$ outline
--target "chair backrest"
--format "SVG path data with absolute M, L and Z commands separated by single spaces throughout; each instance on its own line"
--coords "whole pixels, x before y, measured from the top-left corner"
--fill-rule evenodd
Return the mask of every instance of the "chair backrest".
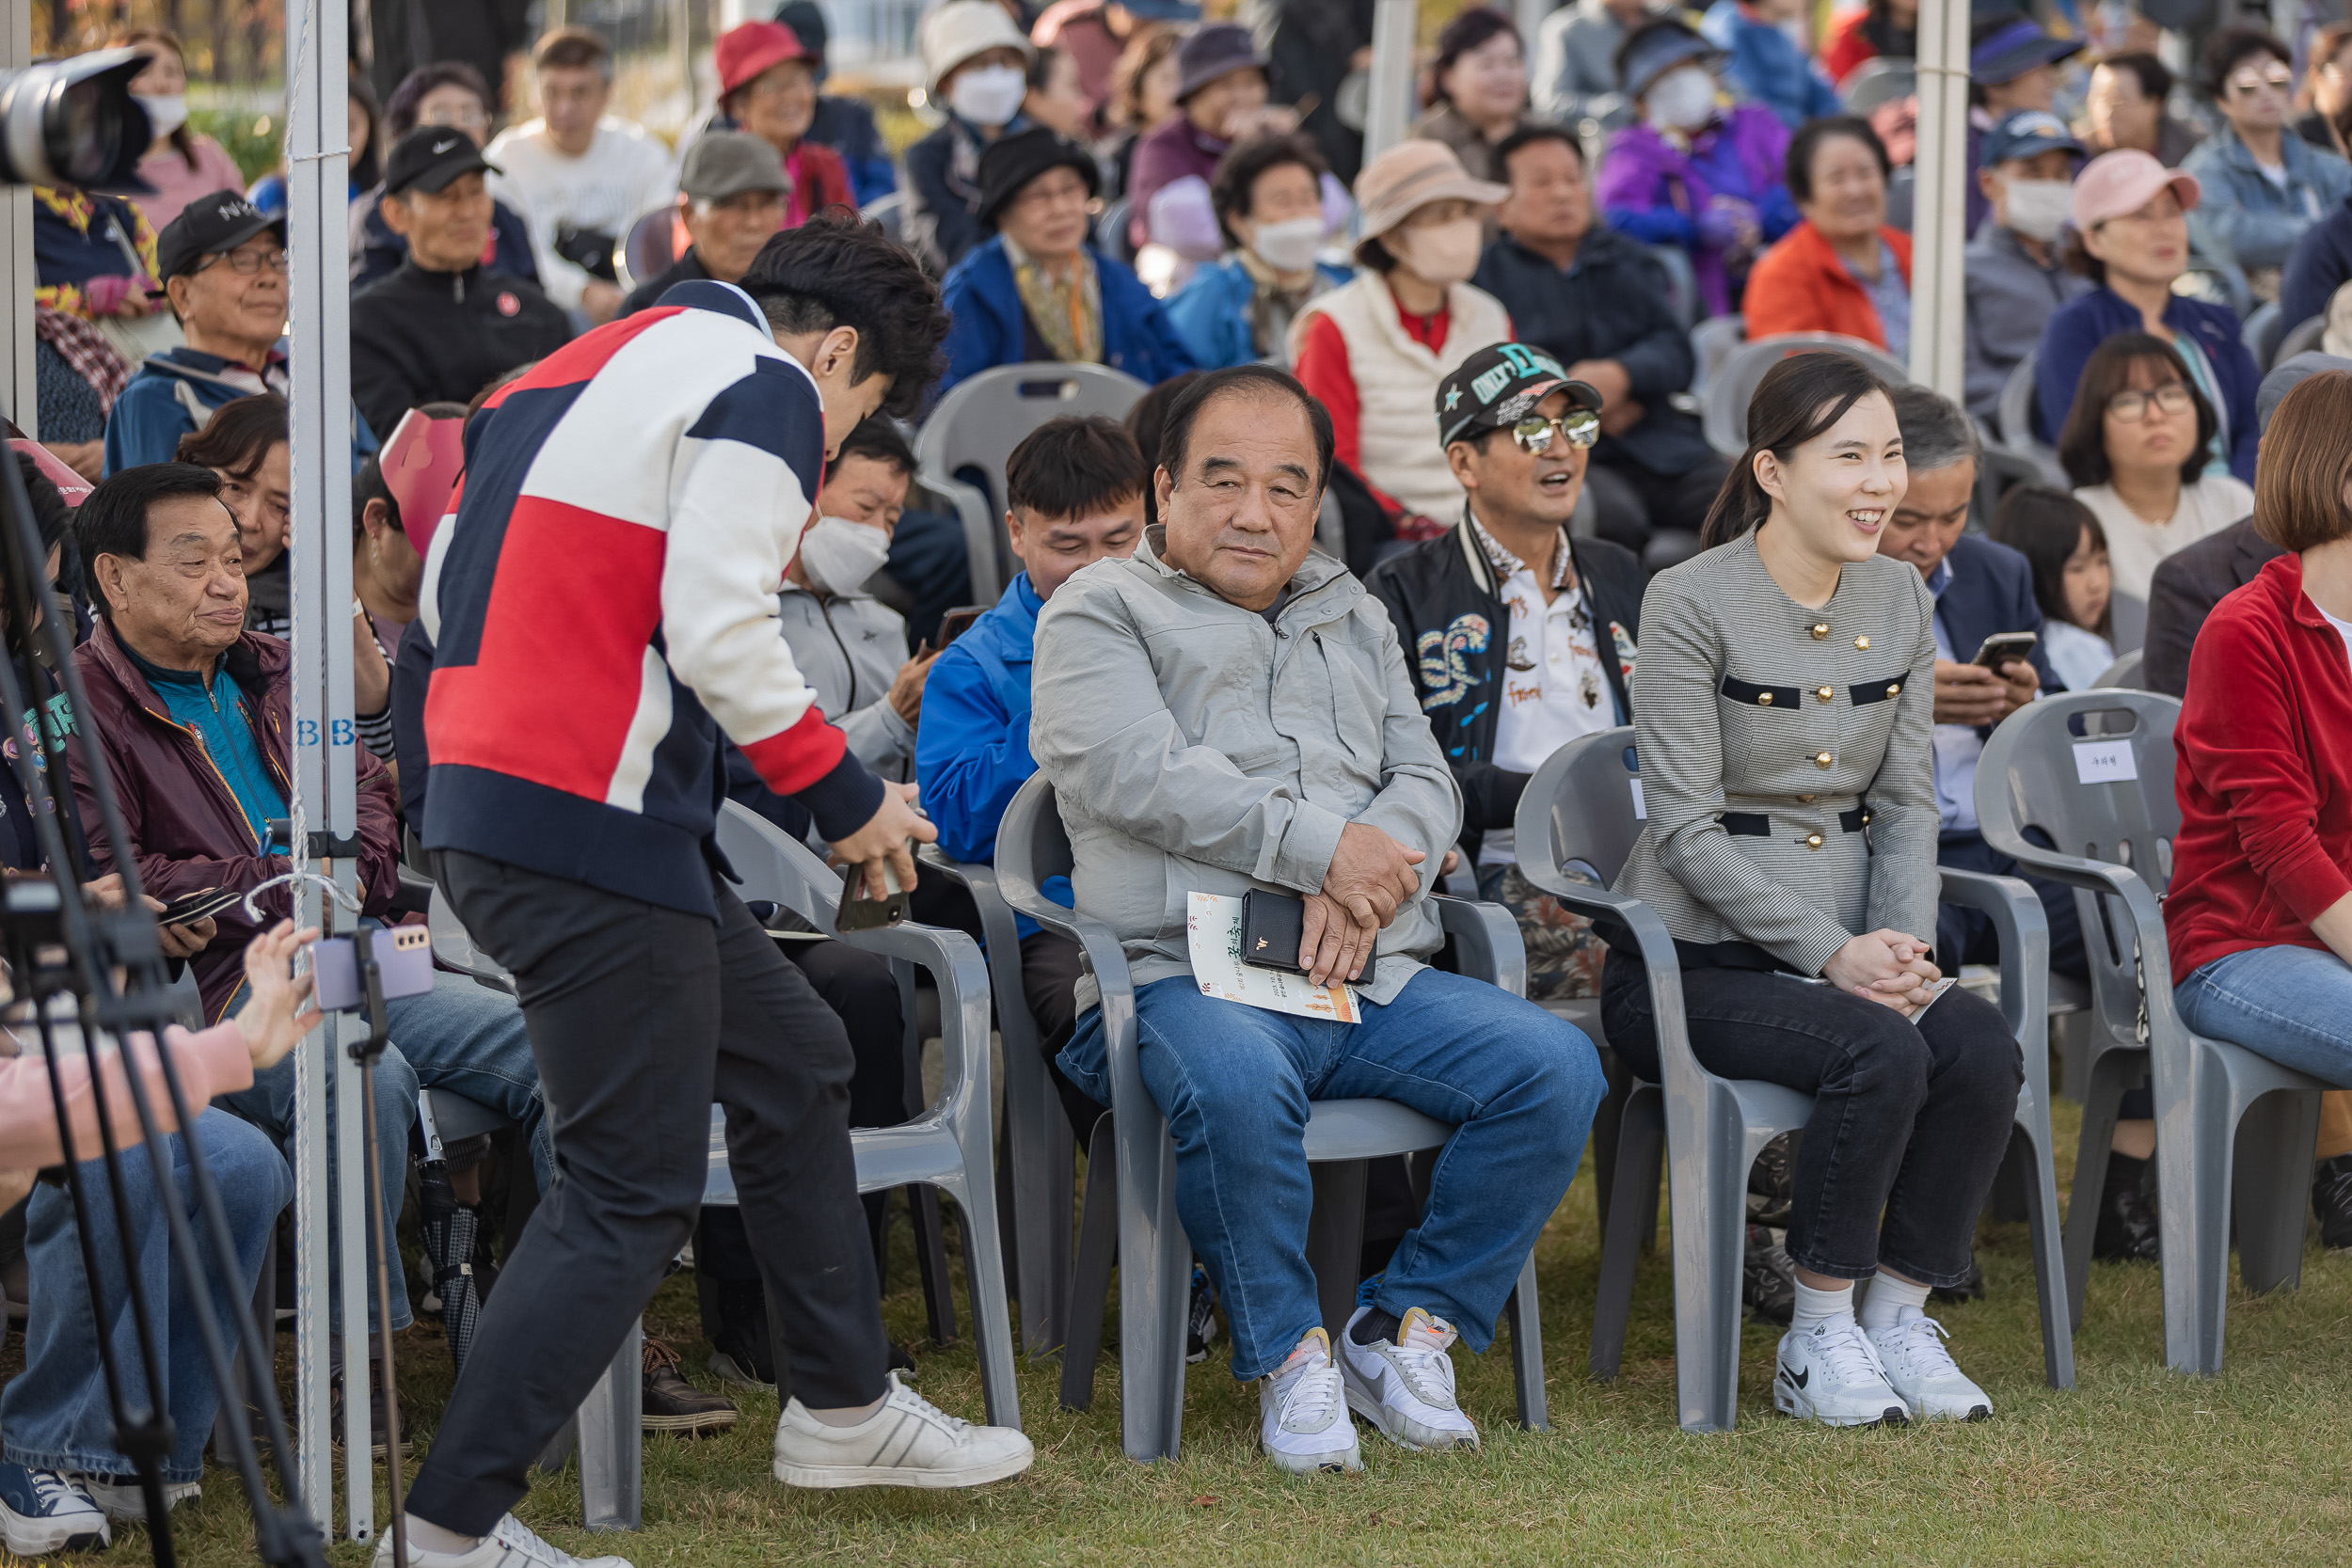
M 1053 877 L 1069 877 L 1074 865 L 1074 855 L 1050 784 L 1041 771 L 1025 782 L 1007 807 L 997 829 L 995 863 L 1000 883 L 1015 891 L 1033 894 Z
M 1120 197 L 1107 203 L 1094 222 L 1095 245 L 1114 259 L 1132 265 L 1136 257 L 1136 249 L 1131 241 L 1130 227 L 1132 204 L 1128 198 Z
M 1692 327 L 1690 334 L 1696 361 L 1696 369 L 1692 388 L 1693 394 L 1701 397 L 1731 355 L 1744 340 L 1745 328 L 1744 317 L 1739 313 L 1707 318 Z
M 2192 248 L 2187 268 L 2173 283 L 2172 293 L 2227 307 L 2242 319 L 2251 310 L 2251 289 L 2243 270 L 2236 263 L 2201 255 Z
M 1643 830 L 1645 815 L 1633 726 L 1619 726 L 1575 739 L 1553 752 L 1533 775 L 1523 793 L 1515 820 L 1517 852 L 1523 864 L 1548 856 L 1550 869 L 1581 869 L 1606 884 L 1613 883 Z
M 1916 68 L 1913 59 L 1881 56 L 1864 62 L 1847 79 L 1839 96 L 1847 114 L 1866 117 L 1880 105 L 1912 96 L 1916 92 Z
M 2013 368 L 2000 392 L 1996 411 L 1995 429 L 2003 444 L 2018 451 L 2042 445 L 2038 429 L 2036 394 L 2039 347 L 2029 350 Z
M 2270 354 L 2274 351 L 2281 326 L 2280 303 L 2274 299 L 2258 306 L 2244 321 L 2241 331 L 2242 341 L 2259 369 L 2266 371 L 2270 364 Z
M 2138 650 L 2143 646 L 2148 615 L 2148 602 L 2143 596 L 2119 592 L 2111 594 L 2109 609 L 2110 642 L 2119 655 Z
M 651 280 L 677 261 L 674 245 L 675 209 L 666 205 L 642 215 L 631 225 L 620 246 L 621 270 L 631 288 Z
M 1664 271 L 1668 284 L 1670 303 L 1678 323 L 1687 333 L 1691 330 L 1697 320 L 1698 293 L 1693 266 L 1688 252 L 1682 246 L 1660 243 L 1645 247 Z
M 2139 689 L 2144 662 L 2144 649 L 2135 649 L 2121 656 L 2094 680 L 2093 689 Z
M 1885 198 L 1886 208 L 1885 224 L 1908 234 L 1913 230 L 1915 191 L 1915 168 L 1909 164 L 1894 170 L 1887 182 Z
M 1144 383 L 1117 370 L 1088 363 L 1026 363 L 991 368 L 963 381 L 944 397 L 916 434 L 914 448 L 919 469 L 926 479 L 952 479 L 967 467 L 982 473 L 994 523 L 1000 581 L 1009 581 L 1016 571 L 1002 523 L 1006 494 L 1004 466 L 1012 449 L 1040 425 L 1063 415 L 1103 415 L 1122 420 L 1149 388 Z
M 2319 348 L 2328 320 L 2324 313 L 2310 318 L 2288 328 L 2281 337 L 2275 353 L 2273 364 L 2283 362 L 2296 355 Z
M 833 919 L 841 895 L 842 879 L 807 847 L 739 801 L 724 801 L 714 832 L 717 845 L 741 880 L 741 895 L 747 900 L 770 900 L 793 911 L 826 935 L 836 935 Z
M 2031 862 L 2027 831 L 2037 829 L 2060 854 L 2128 866 L 2161 898 L 2172 874 L 2171 847 L 2181 821 L 2174 785 L 2173 729 L 2182 705 L 2170 696 L 2136 690 L 2100 689 L 2051 696 L 2016 711 L 1994 731 L 1980 759 L 1973 790 L 1983 835 L 1994 848 Z M 2106 1019 L 2130 1021 L 2139 993 L 2133 954 L 2118 934 L 2130 928 L 2108 895 L 2078 895 L 2093 985 Z
M 894 241 L 901 241 L 905 196 L 904 191 L 892 191 L 875 198 L 861 209 L 861 215 L 880 223 L 887 235 Z
M 1736 458 L 1747 445 L 1749 404 L 1759 383 L 1774 365 L 1788 355 L 1810 352 L 1838 352 L 1857 358 L 1895 387 L 1910 382 L 1908 368 L 1882 349 L 1860 339 L 1831 333 L 1790 333 L 1749 341 L 1731 354 L 1708 385 L 1705 420 L 1707 438 L 1720 451 Z

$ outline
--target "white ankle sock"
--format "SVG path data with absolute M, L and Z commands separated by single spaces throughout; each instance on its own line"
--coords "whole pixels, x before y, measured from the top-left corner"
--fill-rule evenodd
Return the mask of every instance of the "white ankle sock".
M 1897 1325 L 1901 1308 L 1910 1307 L 1923 1312 L 1931 1287 L 1904 1280 L 1881 1269 L 1874 1277 L 1858 1316 L 1860 1326 L 1867 1332 L 1876 1332 Z
M 1850 1282 L 1833 1289 L 1815 1289 L 1797 1279 L 1794 1283 L 1795 1299 L 1791 1325 L 1792 1332 L 1807 1333 L 1823 1323 L 1842 1318 L 1851 1319 L 1853 1288 Z
M 478 1545 L 482 1538 L 463 1535 L 422 1519 L 411 1513 L 405 1515 L 406 1538 L 412 1547 L 438 1555 L 462 1556 Z
M 803 1406 L 812 1418 L 824 1426 L 838 1429 L 846 1429 L 863 1425 L 880 1412 L 888 1398 L 887 1391 L 882 1398 L 867 1405 L 819 1410 Z

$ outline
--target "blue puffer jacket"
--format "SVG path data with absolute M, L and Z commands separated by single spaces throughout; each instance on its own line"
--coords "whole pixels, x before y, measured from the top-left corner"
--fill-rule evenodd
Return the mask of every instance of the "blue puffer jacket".
M 943 395 L 964 378 L 999 365 L 1053 359 L 1025 316 L 1002 238 L 993 237 L 967 255 L 946 278 L 943 294 L 954 323 L 944 346 L 948 366 L 937 390 Z M 1088 245 L 1099 277 L 1104 322 L 1104 363 L 1152 386 L 1198 367 L 1163 308 L 1128 267 Z
M 2192 335 L 2212 370 L 2222 395 L 2221 413 L 2231 472 L 2245 483 L 2253 483 L 2259 433 L 2255 400 L 2262 374 L 2242 341 L 2240 321 L 2229 308 L 2173 294 L 2164 312 L 2163 323 L 2176 333 Z M 2051 318 L 2041 341 L 2036 384 L 2039 421 L 2043 439 L 2056 444 L 2090 354 L 2110 336 L 2144 329 L 2140 310 L 2104 285 L 2059 309 Z
M 1189 282 L 1165 303 L 1166 313 L 1200 369 L 1221 369 L 1255 362 L 1264 357 L 1252 341 L 1248 306 L 1257 286 L 1237 257 L 1231 255 L 1199 269 Z M 1346 283 L 1351 275 L 1346 267 L 1318 262 L 1315 269 L 1332 288 Z

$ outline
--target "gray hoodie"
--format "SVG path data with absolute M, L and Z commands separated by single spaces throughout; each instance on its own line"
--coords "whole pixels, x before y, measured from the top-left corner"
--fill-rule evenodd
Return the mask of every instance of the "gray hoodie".
M 1425 896 L 1460 826 L 1460 795 L 1424 718 L 1387 611 L 1341 563 L 1316 551 L 1299 568 L 1275 621 L 1235 605 L 1160 560 L 1163 531 L 1153 527 L 1132 559 L 1102 561 L 1070 578 L 1045 605 L 1036 634 L 1030 750 L 1055 789 L 1074 853 L 1075 907 L 1110 925 L 1121 940 L 1136 985 L 1190 973 L 1186 937 L 1189 893 L 1241 894 L 1259 886 L 1302 895 L 1319 890 L 1343 827 L 1360 820 L 1425 853 L 1418 894 L 1382 932 L 1363 992 L 1373 1003 L 1390 1003 L 1443 939 Z M 1078 982 L 1081 1010 L 1098 1003 L 1091 974 Z

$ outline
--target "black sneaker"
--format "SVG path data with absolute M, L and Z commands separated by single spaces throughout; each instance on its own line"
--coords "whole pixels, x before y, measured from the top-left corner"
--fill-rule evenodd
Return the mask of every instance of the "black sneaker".
M 643 1344 L 642 1428 L 648 1433 L 663 1432 L 700 1434 L 723 1431 L 737 1422 L 739 1410 L 725 1396 L 694 1388 L 680 1375 L 678 1354 L 666 1343 L 648 1335 Z
M 1931 1300 L 1947 1304 L 1959 1304 L 1984 1299 L 1986 1292 L 1984 1277 L 1980 1267 L 1972 1255 L 1968 1275 L 1961 1285 L 1947 1287 L 1941 1286 L 1933 1288 L 1931 1292 Z
M 1192 1276 L 1186 1331 L 1186 1364 L 1200 1364 L 1207 1358 L 1209 1345 L 1216 1338 L 1218 1331 L 1215 1314 L 1213 1293 L 1203 1269 L 1196 1263 Z
M 2144 1191 L 2149 1162 L 2111 1151 L 2099 1210 L 2092 1249 L 2095 1258 L 2153 1262 L 2160 1260 L 2159 1220 Z
M 755 1281 L 723 1281 L 719 1284 L 717 1312 L 720 1329 L 712 1338 L 713 1352 L 707 1365 L 710 1372 L 723 1383 L 774 1388 L 775 1373 L 763 1285 Z
M 2352 1251 L 2352 1153 L 2344 1153 L 2315 1163 L 2312 1182 L 2312 1206 L 2320 1224 L 2322 1243 L 2331 1251 Z
M 1753 1223 L 1747 1226 L 1743 1265 L 1742 1300 L 1757 1319 L 1786 1325 L 1792 1322 L 1795 1286 L 1793 1263 L 1771 1228 Z
M 370 1402 L 371 1459 L 380 1461 L 386 1458 L 388 1449 L 387 1437 L 388 1428 L 381 1385 L 371 1363 L 369 1380 Z M 344 1385 L 342 1372 L 339 1370 L 332 1374 L 330 1430 L 332 1446 L 339 1450 L 342 1448 L 344 1439 Z M 401 1457 L 405 1463 L 410 1455 L 411 1446 L 408 1433 L 404 1425 Z

